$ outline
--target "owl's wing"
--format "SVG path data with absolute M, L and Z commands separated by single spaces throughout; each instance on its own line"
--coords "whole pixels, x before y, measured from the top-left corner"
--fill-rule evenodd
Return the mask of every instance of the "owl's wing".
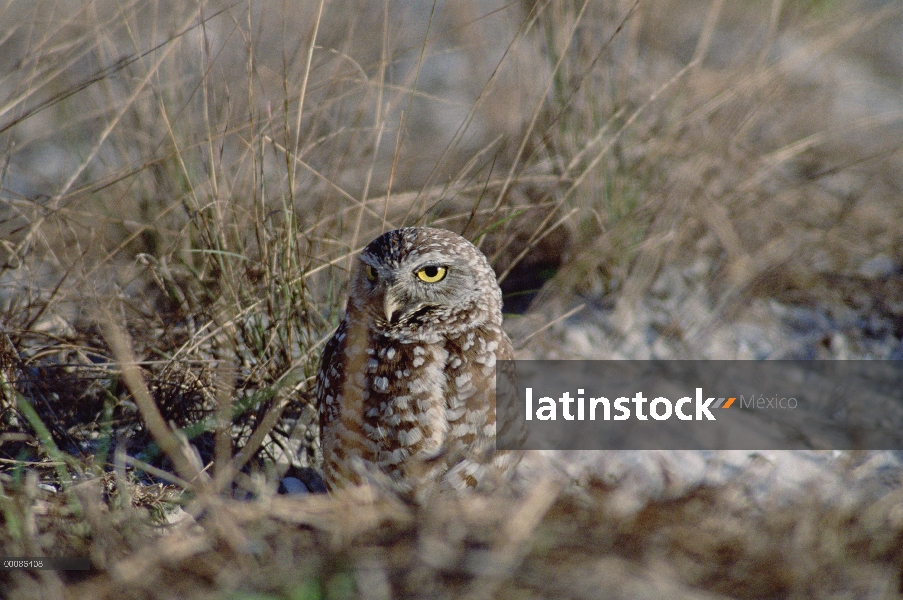
M 465 369 L 451 369 L 449 373 L 449 393 L 446 411 L 449 423 L 449 437 L 447 441 L 449 471 L 443 476 L 443 482 L 454 489 L 490 485 L 509 472 L 519 458 L 512 453 L 494 452 L 496 432 L 497 405 L 496 378 L 510 381 L 513 376 L 513 365 L 509 361 L 514 358 L 511 342 L 500 327 L 490 326 L 476 330 L 473 342 L 454 347 L 453 356 L 464 357 Z M 516 402 L 502 401 L 498 406 L 502 411 L 517 407 Z M 498 387 L 505 393 L 516 392 L 516 385 L 510 383 Z
M 346 323 L 344 319 L 333 335 L 324 347 L 317 376 L 316 387 L 316 398 L 318 406 L 321 432 L 327 429 L 329 425 L 339 417 L 339 395 L 341 387 L 341 379 L 344 366 L 342 347 L 346 338 Z
M 448 347 L 451 358 L 448 370 L 448 383 L 446 413 L 449 427 L 449 447 L 470 447 L 491 445 L 495 436 L 496 420 L 496 371 L 499 360 L 510 360 L 513 356 L 512 344 L 499 326 L 480 327 L 451 341 Z

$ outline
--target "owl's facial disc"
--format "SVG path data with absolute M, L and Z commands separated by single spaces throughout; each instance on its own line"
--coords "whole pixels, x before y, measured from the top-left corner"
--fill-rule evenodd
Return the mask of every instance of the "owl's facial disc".
M 437 327 L 444 332 L 454 315 L 475 310 L 481 299 L 480 284 L 474 273 L 473 256 L 451 253 L 444 247 L 440 246 L 417 252 L 410 251 L 403 245 L 384 248 L 377 244 L 375 248 L 366 250 L 361 254 L 355 282 L 358 292 L 351 295 L 350 301 L 359 309 L 369 314 L 371 324 L 383 332 L 407 332 L 425 326 Z

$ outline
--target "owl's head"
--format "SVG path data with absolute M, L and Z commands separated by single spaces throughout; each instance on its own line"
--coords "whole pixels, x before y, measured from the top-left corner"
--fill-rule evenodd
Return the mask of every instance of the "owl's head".
M 409 227 L 388 232 L 375 239 L 362 252 L 353 272 L 348 310 L 365 315 L 376 330 L 394 337 L 416 332 L 443 334 L 456 333 L 487 323 L 501 324 L 501 294 L 494 272 L 483 254 L 464 238 L 450 231 L 423 227 Z

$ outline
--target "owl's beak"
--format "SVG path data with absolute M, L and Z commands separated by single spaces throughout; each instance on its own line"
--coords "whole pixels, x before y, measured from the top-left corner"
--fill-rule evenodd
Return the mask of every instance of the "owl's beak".
M 393 317 L 403 307 L 403 303 L 400 302 L 393 289 L 391 287 L 385 291 L 383 306 L 385 315 L 388 323 L 393 323 Z

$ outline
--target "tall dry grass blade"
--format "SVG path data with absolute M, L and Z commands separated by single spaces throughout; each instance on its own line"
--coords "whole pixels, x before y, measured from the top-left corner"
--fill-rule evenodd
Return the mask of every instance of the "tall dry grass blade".
M 492 72 L 469 109 L 467 114 L 462 120 L 452 137 L 443 149 L 442 153 L 436 161 L 421 188 L 421 194 L 430 187 L 433 181 L 447 161 L 454 147 L 463 137 L 465 133 L 478 114 L 478 110 L 483 104 L 499 78 L 499 74 L 506 58 L 510 56 L 517 47 L 518 43 L 522 43 L 527 34 L 533 27 L 539 15 L 548 3 L 536 3 L 530 8 L 530 12 L 522 22 L 517 32 L 496 63 Z M 508 7 L 506 6 L 483 15 L 464 25 L 465 26 L 491 15 Z
M 508 189 L 513 182 L 516 169 L 520 166 L 520 160 L 524 153 L 546 101 L 567 54 L 566 50 L 571 44 L 587 8 L 590 4 L 589 0 L 584 0 L 567 34 L 565 43 L 560 56 L 554 67 L 540 99 L 532 114 L 531 119 L 522 137 L 521 142 L 509 169 L 505 182 L 497 196 L 494 209 L 498 209 L 501 205 Z
M 563 485 L 549 477 L 533 482 L 531 492 L 514 507 L 503 529 L 499 534 L 496 544 L 488 553 L 487 560 L 482 566 L 488 573 L 473 580 L 463 597 L 469 600 L 486 600 L 496 597 L 499 589 L 504 585 L 506 580 L 526 557 L 531 549 L 530 541 L 542 521 L 562 492 Z
M 547 226 L 547 224 L 557 210 L 550 210 L 534 231 L 522 249 L 507 268 L 497 277 L 500 284 L 511 272 L 516 265 L 527 255 L 534 245 L 540 241 L 561 225 L 570 219 L 578 210 L 578 208 L 573 208 L 569 212 L 562 216 L 551 226 Z
M 128 110 L 132 108 L 137 99 L 151 82 L 156 75 L 160 67 L 173 51 L 176 46 L 170 45 L 162 51 L 132 92 L 122 104 L 116 114 L 107 124 L 94 143 L 91 150 L 56 193 L 53 200 L 55 206 L 64 197 L 73 185 L 93 161 L 107 139 L 120 122 Z M 204 3 L 202 2 L 198 9 L 185 22 L 183 28 L 187 28 L 190 22 L 196 20 Z
M 165 422 L 150 393 L 138 367 L 128 336 L 113 320 L 112 315 L 107 315 L 100 323 L 106 339 L 110 345 L 114 355 L 122 370 L 122 376 L 136 404 L 149 431 L 160 448 L 171 461 L 180 477 L 194 488 L 205 485 L 208 477 L 196 467 L 193 461 L 185 454 L 184 449 L 178 438 Z
M 218 477 L 215 486 L 215 491 L 220 492 L 225 483 L 232 480 L 235 476 L 247 463 L 251 459 L 264 443 L 278 422 L 283 412 L 290 402 L 290 398 L 285 394 L 270 407 L 266 414 L 240 451 L 234 455 L 228 465 L 224 470 L 222 477 Z
M 515 348 L 519 350 L 525 348 L 528 341 L 535 336 L 574 315 L 586 308 L 586 303 L 582 303 L 550 321 L 541 327 L 524 337 L 514 341 Z
M 325 4 L 325 0 L 320 0 L 318 7 L 317 14 L 313 24 L 313 29 L 311 36 L 306 57 L 302 81 L 298 101 L 293 144 L 292 155 L 296 156 L 300 156 L 300 146 L 302 118 L 304 113 L 304 108 L 312 63 L 313 55 L 316 45 L 320 25 L 322 20 L 323 10 Z M 295 184 L 294 178 L 290 178 L 289 183 L 293 188 Z

